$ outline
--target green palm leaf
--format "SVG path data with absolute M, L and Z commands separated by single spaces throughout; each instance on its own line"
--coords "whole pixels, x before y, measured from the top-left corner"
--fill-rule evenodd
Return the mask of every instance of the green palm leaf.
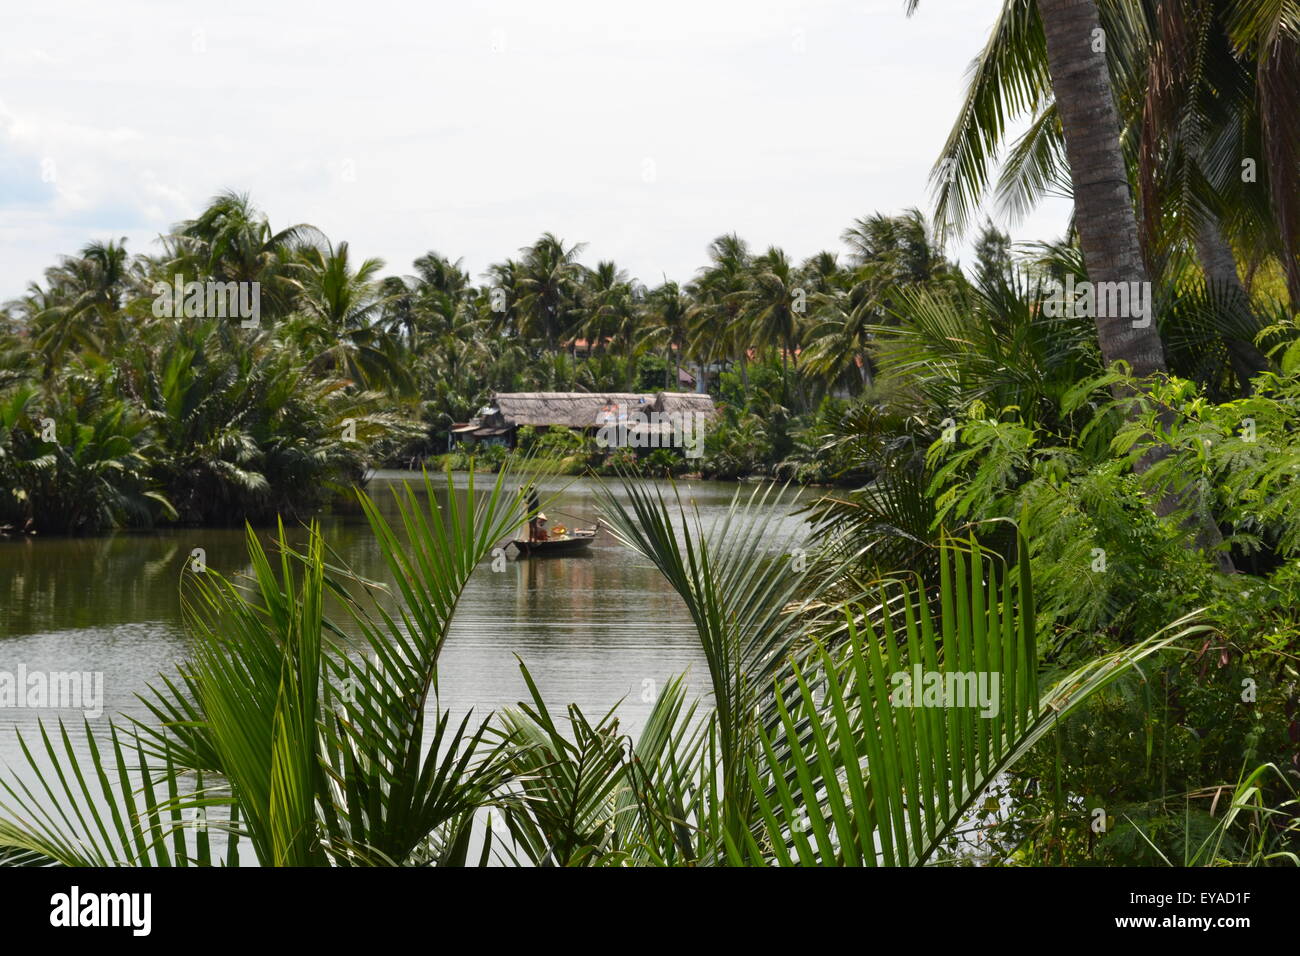
M 727 834 L 729 859 L 737 865 L 913 865 L 931 861 L 988 787 L 1057 724 L 1098 691 L 1148 657 L 1200 628 L 1183 618 L 1140 643 L 1084 664 L 1039 698 L 1032 592 L 1024 553 L 1014 575 L 972 543 L 967 555 L 948 542 L 941 550 L 941 583 L 937 605 L 903 581 L 891 582 L 878 606 L 849 611 L 844 644 L 818 643 L 794 665 L 792 693 L 779 686 L 775 698 L 780 721 L 760 731 L 761 755 L 749 761 L 747 771 L 759 810 L 759 823 L 736 840 Z M 904 680 L 918 666 L 927 689 L 973 687 L 965 675 L 984 680 L 989 693 L 978 701 L 982 709 L 956 705 L 955 697 L 916 700 L 922 689 Z
M 187 823 L 208 807 L 224 805 L 227 800 L 206 794 L 201 774 L 190 792 L 181 794 L 178 769 L 169 759 L 152 765 L 140 739 L 110 724 L 107 746 L 85 722 L 83 739 L 76 744 L 61 721 L 54 736 L 42 722 L 39 727 L 41 747 L 35 752 L 20 733 L 19 742 L 29 771 L 27 779 L 13 771 L 0 780 L 0 808 L 6 816 L 0 820 L 0 864 L 76 867 L 210 865 L 212 858 L 206 828 Z M 236 852 L 238 813 L 230 814 L 230 852 Z
M 604 488 L 602 515 L 616 538 L 652 562 L 681 597 L 694 624 L 708 665 L 714 706 L 727 826 L 738 831 L 748 819 L 750 810 L 745 759 L 754 742 L 753 732 L 763 690 L 781 667 L 789 649 L 817 620 L 815 598 L 832 578 L 799 550 L 800 530 L 792 529 L 784 539 L 772 536 L 773 519 L 790 514 L 792 500 L 785 490 L 769 486 L 756 489 L 746 499 L 738 492 L 724 517 L 706 530 L 696 514 L 690 517 L 679 498 L 675 516 L 658 486 L 624 481 L 625 505 Z

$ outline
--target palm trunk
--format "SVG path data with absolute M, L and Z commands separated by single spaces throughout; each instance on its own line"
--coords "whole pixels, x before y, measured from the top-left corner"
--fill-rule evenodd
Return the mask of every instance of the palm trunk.
M 1242 386 L 1243 394 L 1249 395 L 1251 391 L 1251 378 L 1269 367 L 1267 360 L 1258 350 L 1249 336 L 1251 328 L 1249 298 L 1239 276 L 1234 255 L 1223 235 L 1219 223 L 1211 218 L 1198 225 L 1193 241 L 1209 288 L 1218 294 L 1215 301 L 1222 301 L 1229 313 L 1228 320 L 1233 325 L 1241 323 L 1241 335 L 1223 334 L 1232 367 Z
M 1091 282 L 1149 283 L 1141 251 L 1127 171 L 1119 140 L 1120 122 L 1112 94 L 1104 53 L 1092 50 L 1101 28 L 1095 0 L 1038 0 L 1057 110 L 1060 117 L 1074 187 L 1075 221 Z M 1124 359 L 1139 378 L 1166 369 L 1162 345 L 1154 323 L 1138 328 L 1131 316 L 1096 316 L 1100 348 L 1107 363 Z
M 1138 226 L 1119 136 L 1120 127 L 1104 53 L 1093 50 L 1102 33 L 1096 0 L 1037 0 L 1045 37 L 1054 96 L 1062 127 L 1074 190 L 1075 222 L 1091 282 L 1148 283 L 1149 279 L 1140 248 Z M 1152 316 L 1143 328 L 1132 316 L 1095 316 L 1100 348 L 1107 364 L 1120 360 L 1127 362 L 1136 377 L 1167 371 L 1162 344 Z M 1230 557 L 1216 548 L 1223 542 L 1218 528 L 1204 508 L 1194 508 L 1197 514 L 1188 521 L 1194 526 L 1197 546 L 1215 557 L 1222 572 L 1234 570 Z M 1155 448 L 1134 466 L 1141 472 L 1167 455 L 1169 450 Z M 1185 501 L 1171 494 L 1155 504 L 1158 514 L 1167 514 Z

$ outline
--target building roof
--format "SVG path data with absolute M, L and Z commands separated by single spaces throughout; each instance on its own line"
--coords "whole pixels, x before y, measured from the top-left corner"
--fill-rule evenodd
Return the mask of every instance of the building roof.
M 654 397 L 631 393 L 532 392 L 526 393 L 499 393 L 494 395 L 493 403 L 506 424 L 539 426 L 560 425 L 579 428 L 594 427 L 599 424 L 601 411 L 609 405 L 637 406 L 644 398 L 648 404 Z
M 491 401 L 495 411 L 487 417 L 508 426 L 563 426 L 575 428 L 597 427 L 608 419 L 602 416 L 610 406 L 618 405 L 623 416 L 634 410 L 684 413 L 698 411 L 711 416 L 715 411 L 712 397 L 702 394 L 661 392 L 653 394 L 629 393 L 542 392 L 523 393 L 496 393 Z
M 699 412 L 708 416 L 714 415 L 717 410 L 712 397 L 706 393 L 684 392 L 668 392 L 660 391 L 655 396 L 655 410 L 663 412 L 676 412 L 680 413 L 693 412 Z

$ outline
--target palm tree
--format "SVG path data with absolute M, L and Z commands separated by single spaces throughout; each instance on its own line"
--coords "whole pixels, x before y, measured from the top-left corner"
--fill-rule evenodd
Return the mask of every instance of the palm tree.
M 1092 282 L 1146 283 L 1149 289 L 1149 278 L 1143 258 L 1125 159 L 1120 142 L 1120 122 L 1104 53 L 1108 36 L 1102 29 L 1096 0 L 1037 0 L 1053 93 L 1069 162 L 1075 203 L 1075 222 Z M 1141 326 L 1128 316 L 1095 316 L 1101 350 L 1108 364 L 1123 359 L 1140 378 L 1166 369 L 1164 352 L 1154 321 Z M 908 13 L 914 11 L 920 0 L 908 0 Z
M 1243 183 L 1235 157 L 1261 153 L 1254 77 L 1248 64 L 1232 49 L 1224 26 L 1215 22 L 1222 8 L 1176 0 L 1133 0 L 1101 8 L 1112 82 L 1123 110 L 1125 155 L 1132 176 L 1140 186 L 1140 238 L 1147 264 L 1167 281 L 1183 267 L 1182 247 L 1191 246 L 1222 308 L 1215 324 L 1243 389 L 1268 363 L 1251 341 L 1259 328 L 1249 315 L 1249 301 L 1224 230 L 1231 223 L 1239 244 L 1271 246 L 1281 258 L 1276 224 L 1259 185 Z M 1008 0 L 986 47 L 977 60 L 964 105 L 948 141 L 936 176 L 939 214 L 946 227 L 962 231 L 988 183 L 993 162 L 1013 117 L 1028 116 L 1030 130 L 1010 149 L 997 189 L 1002 205 L 1018 216 L 1050 191 L 1069 192 L 1070 183 L 1061 128 L 1052 95 L 1045 42 L 1037 6 L 1030 0 Z
M 70 345 L 76 343 L 91 350 L 106 354 L 123 341 L 124 305 L 131 296 L 141 294 L 144 286 L 140 261 L 128 255 L 123 238 L 106 242 L 96 241 L 87 244 L 76 257 L 62 257 L 58 266 L 46 270 L 47 290 L 43 292 L 36 283 L 29 287 L 28 295 L 18 303 L 34 335 L 37 347 L 47 359 L 47 375 L 51 374 Z
M 70 282 L 81 287 L 78 295 L 79 309 L 93 309 L 103 321 L 110 319 L 122 309 L 124 296 L 139 279 L 125 247 L 126 240 L 124 236 L 121 240 L 93 241 L 83 248 L 76 263 L 65 260 L 64 270 Z
M 838 260 L 838 254 L 828 250 L 823 250 L 808 258 L 799 268 L 803 288 L 810 295 L 817 293 L 827 293 L 838 284 L 844 275 Z
M 800 280 L 796 270 L 784 252 L 776 247 L 770 247 L 766 253 L 754 259 L 747 288 L 739 295 L 742 311 L 742 321 L 753 337 L 756 346 L 781 350 L 783 370 L 792 358 L 797 370 L 798 364 L 798 344 L 804 319 L 799 303 Z
M 934 417 L 964 417 L 976 402 L 993 409 L 1017 408 L 1021 422 L 1056 433 L 1073 431 L 1060 415 L 1069 394 L 1082 382 L 1100 374 L 1102 370 L 1091 335 L 1091 324 L 1085 317 L 1045 317 L 1035 308 L 1035 296 L 1022 278 L 1015 276 L 1005 282 L 959 294 L 920 287 L 901 293 L 892 324 L 871 328 L 877 340 L 881 375 L 924 397 Z
M 299 251 L 294 271 L 301 290 L 295 302 L 302 319 L 291 324 L 292 333 L 318 347 L 315 365 L 344 375 L 363 388 L 383 387 L 409 394 L 415 389 L 396 342 L 383 327 L 382 318 L 388 302 L 380 294 L 377 277 L 384 264 L 382 259 L 368 258 L 352 268 L 348 242 L 341 242 L 336 249 L 328 240 L 323 246 L 308 246 Z
M 1268 158 L 1268 182 L 1292 307 L 1300 306 L 1300 195 L 1295 187 L 1295 178 L 1300 168 L 1300 117 L 1296 105 L 1300 100 L 1300 17 L 1293 3 L 1260 3 L 1249 0 L 1231 0 L 1225 20 L 1228 34 L 1238 54 L 1252 61 L 1256 78 L 1256 100 L 1258 105 L 1261 153 Z
M 1239 276 L 1232 246 L 1252 256 L 1274 254 L 1283 265 L 1295 299 L 1300 202 L 1292 189 L 1279 189 L 1271 169 L 1295 169 L 1298 161 L 1293 109 L 1282 105 L 1300 95 L 1294 72 L 1275 68 L 1297 56 L 1297 29 L 1286 29 L 1283 9 L 1167 0 L 1129 0 L 1100 7 L 1112 84 L 1123 115 L 1125 158 L 1141 195 L 1139 237 L 1147 265 L 1162 277 L 1182 269 L 1181 247 L 1193 250 L 1219 307 L 1215 323 L 1242 388 L 1268 364 L 1251 340 L 1260 327 L 1249 315 L 1249 294 Z M 1031 129 L 1011 148 L 997 190 L 1006 208 L 1021 214 L 1048 191 L 1070 189 L 1063 133 L 1054 101 L 1040 9 L 1032 0 L 1007 0 L 986 48 L 977 60 L 964 105 L 936 173 L 939 212 L 946 226 L 960 230 L 968 223 L 1012 119 L 1028 115 Z M 1257 182 L 1242 175 L 1242 156 L 1260 164 Z
M 434 251 L 415 259 L 414 266 L 422 286 L 454 298 L 463 298 L 471 292 L 470 276 L 463 268 L 461 259 L 451 260 Z
M 578 329 L 587 342 L 589 355 L 595 355 L 604 350 L 608 341 L 618 341 L 618 336 L 621 312 L 630 294 L 630 282 L 628 274 L 612 261 L 599 261 L 595 267 L 585 273 L 581 290 L 581 310 L 586 316 Z
M 850 262 L 854 267 L 875 266 L 880 280 L 895 284 L 914 283 L 949 277 L 954 271 L 933 241 L 930 228 L 923 213 L 914 207 L 895 217 L 879 213 L 857 219 L 840 237 L 850 249 Z
M 872 326 L 882 324 L 884 320 L 879 287 L 875 279 L 879 271 L 870 266 L 864 266 L 854 273 L 847 289 L 838 284 L 814 296 L 813 322 L 809 334 L 805 369 L 819 375 L 829 383 L 844 383 L 859 389 L 872 381 L 871 359 L 868 352 Z
M 0 397 L 0 495 L 0 525 L 47 533 L 93 534 L 127 523 L 149 526 L 158 516 L 176 516 L 150 471 L 159 454 L 148 419 L 115 395 L 106 374 L 89 371 L 67 375 L 59 390 L 41 391 L 27 383 Z M 36 421 L 45 416 L 54 422 L 53 434 L 48 441 Z
M 739 361 L 744 392 L 748 395 L 749 383 L 747 371 L 748 355 L 753 343 L 741 319 L 742 297 L 747 287 L 752 258 L 747 245 L 738 235 L 731 233 L 716 238 L 709 246 L 709 264 L 701 268 L 696 283 L 696 304 L 691 315 L 697 352 L 708 361 Z
M 583 269 L 577 258 L 585 244 L 576 244 L 566 248 L 562 240 L 546 232 L 534 245 L 522 249 L 523 256 L 515 281 L 519 299 L 518 308 L 522 334 L 543 340 L 549 350 L 555 350 L 562 339 L 574 333 L 579 313 L 576 305 Z
M 1138 162 L 1146 243 L 1154 247 L 1162 229 L 1192 244 L 1208 283 L 1219 291 L 1226 313 L 1243 312 L 1249 305 L 1229 239 L 1240 246 L 1261 245 L 1282 264 L 1292 302 L 1300 302 L 1300 203 L 1293 188 L 1281 187 L 1278 178 L 1289 179 L 1300 166 L 1300 126 L 1296 125 L 1294 104 L 1300 95 L 1300 23 L 1284 4 L 1264 6 L 1244 2 L 1196 3 L 1191 0 L 1148 0 L 1144 5 L 1150 43 L 1143 56 L 1123 64 L 1142 90 L 1142 134 Z M 1224 334 L 1237 368 L 1246 375 L 1268 367 L 1250 341 L 1238 345 L 1239 337 Z M 1242 176 L 1241 157 L 1251 157 L 1259 165 L 1255 177 Z
M 828 252 L 804 265 L 805 276 L 813 268 L 813 275 L 804 282 L 817 290 L 812 297 L 815 307 L 808 336 L 807 370 L 818 374 L 831 383 L 842 383 L 858 389 L 872 380 L 871 327 L 889 324 L 903 292 L 916 286 L 938 284 L 960 287 L 960 274 L 932 241 L 932 232 L 923 213 L 912 208 L 895 217 L 878 213 L 856 219 L 840 236 L 849 248 L 850 269 L 826 274 L 831 262 Z
M 514 340 L 522 337 L 522 322 L 519 304 L 522 295 L 520 281 L 522 270 L 520 263 L 509 259 L 504 262 L 490 265 L 485 275 L 490 283 L 478 291 L 477 300 L 480 313 L 487 318 L 489 330 L 496 336 Z
M 439 361 L 438 370 L 454 381 L 459 381 L 467 372 L 476 368 L 487 355 L 483 333 L 483 323 L 472 303 L 463 299 L 455 302 L 449 301 L 445 293 L 440 293 L 434 298 L 438 303 L 436 314 L 440 321 L 430 342 L 434 354 Z
M 401 337 L 408 349 L 414 351 L 418 348 L 416 340 L 419 332 L 419 321 L 416 298 L 419 280 L 408 277 L 396 276 L 386 276 L 378 282 L 379 295 L 385 302 L 381 323 L 386 330 Z
M 248 195 L 229 191 L 213 198 L 206 209 L 196 219 L 182 222 L 166 240 L 169 252 L 162 278 L 169 281 L 173 272 L 178 271 L 188 276 L 208 276 L 218 281 L 258 282 L 262 296 L 262 314 L 275 318 L 289 310 L 298 290 L 293 276 L 295 251 L 312 243 L 326 241 L 316 228 L 307 224 L 299 224 L 274 232 L 265 215 L 253 205 Z
M 669 390 L 677 389 L 677 370 L 686 358 L 685 352 L 691 328 L 691 312 L 693 301 L 689 290 L 683 290 L 676 281 L 667 281 L 651 291 L 646 298 L 646 316 L 648 324 L 644 334 L 644 341 L 653 347 L 654 342 L 662 343 L 666 362 L 664 389 Z

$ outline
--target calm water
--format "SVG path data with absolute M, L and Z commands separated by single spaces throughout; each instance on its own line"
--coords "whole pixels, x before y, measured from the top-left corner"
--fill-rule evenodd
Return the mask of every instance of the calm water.
M 708 686 L 704 662 L 683 605 L 654 568 L 603 533 L 586 556 L 516 560 L 512 548 L 505 572 L 493 572 L 489 561 L 479 567 L 463 596 L 440 661 L 441 703 L 458 714 L 472 707 L 478 715 L 520 701 L 527 694 L 515 656 L 523 659 L 551 706 L 577 703 L 594 718 L 624 698 L 620 712 L 625 730 L 636 732 L 650 712 L 642 691 L 687 670 L 692 691 L 703 696 Z M 178 581 L 193 548 L 203 547 L 210 568 L 232 577 L 248 568 L 242 529 L 184 529 L 77 539 L 41 538 L 0 540 L 0 672 L 71 671 L 103 672 L 104 716 L 91 724 L 100 727 L 113 713 L 148 714 L 134 698 L 160 671 L 171 673 L 186 654 L 188 639 L 180 620 Z M 390 580 L 369 529 L 360 513 L 334 513 L 320 518 L 327 543 L 358 573 L 381 582 Z M 545 507 L 553 522 L 590 524 L 596 515 L 595 485 L 585 480 L 554 479 L 538 482 L 543 499 L 560 492 L 558 502 Z M 14 729 L 31 732 L 39 719 L 81 720 L 82 712 L 0 708 L 0 765 L 11 765 L 18 751 Z M 681 484 L 683 500 L 693 501 L 707 525 L 729 505 L 736 485 L 696 482 Z M 394 482 L 415 477 L 392 472 L 378 474 L 368 489 L 395 522 L 390 490 Z

